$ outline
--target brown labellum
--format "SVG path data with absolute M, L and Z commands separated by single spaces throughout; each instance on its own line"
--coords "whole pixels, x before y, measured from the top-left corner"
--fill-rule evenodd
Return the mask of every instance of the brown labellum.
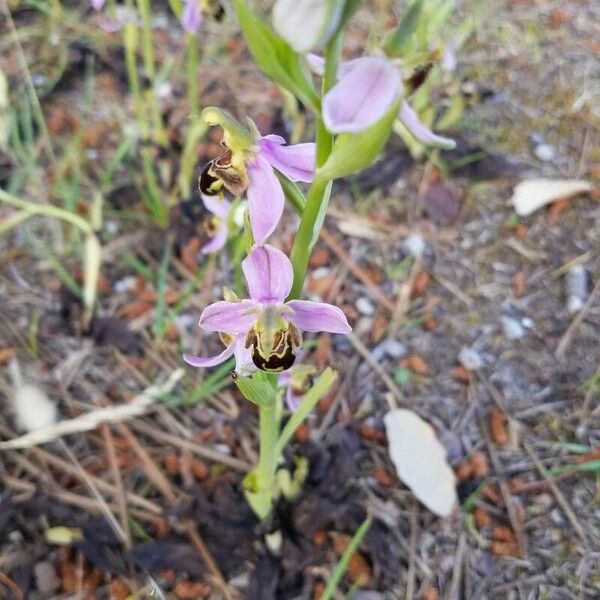
M 198 184 L 199 191 L 203 194 L 209 196 L 214 196 L 218 194 L 222 185 L 222 181 L 211 173 L 214 161 L 211 161 L 205 165 L 199 177 Z
M 273 339 L 273 346 L 268 355 L 263 348 L 262 331 L 251 330 L 246 339 L 246 348 L 252 348 L 252 359 L 255 366 L 261 370 L 269 372 L 280 372 L 291 368 L 295 361 L 297 351 L 301 344 L 302 340 L 300 332 L 294 325 L 290 323 L 287 329 L 275 332 Z

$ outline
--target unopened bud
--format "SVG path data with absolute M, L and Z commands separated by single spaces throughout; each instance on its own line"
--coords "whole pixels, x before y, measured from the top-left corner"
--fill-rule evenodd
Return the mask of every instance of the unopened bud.
M 274 28 L 297 52 L 306 53 L 324 46 L 338 28 L 344 7 L 344 0 L 277 0 L 274 6 L 272 15 Z

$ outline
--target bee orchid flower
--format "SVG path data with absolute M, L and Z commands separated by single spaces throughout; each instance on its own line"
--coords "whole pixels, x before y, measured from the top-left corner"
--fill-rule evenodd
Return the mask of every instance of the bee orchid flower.
M 205 308 L 200 317 L 199 326 L 208 331 L 218 332 L 226 347 L 220 354 L 210 357 L 184 356 L 184 360 L 193 367 L 214 367 L 235 355 L 237 372 L 247 370 L 250 358 L 255 368 L 269 372 L 282 372 L 292 367 L 302 346 L 302 331 L 348 334 L 352 330 L 341 308 L 326 303 L 298 300 L 285 301 L 291 289 L 293 278 L 292 264 L 284 253 L 270 245 L 255 246 L 242 263 L 242 268 L 250 295 L 250 299 L 228 299 L 214 303 Z
M 232 208 L 232 204 L 226 200 L 213 197 L 201 196 L 206 209 L 212 214 L 204 221 L 204 228 L 211 239 L 201 249 L 202 254 L 208 254 L 217 252 L 223 248 L 227 241 L 229 232 L 228 227 L 228 219 Z
M 315 162 L 315 143 L 287 145 L 283 137 L 276 135 L 261 136 L 254 124 L 250 122 L 250 130 L 244 127 L 224 111 L 211 107 L 203 110 L 202 118 L 211 125 L 220 125 L 224 132 L 223 143 L 224 153 L 207 164 L 200 177 L 199 187 L 202 193 L 209 196 L 222 194 L 223 187 L 235 196 L 247 195 L 250 223 L 255 243 L 259 245 L 263 244 L 273 232 L 279 222 L 283 212 L 285 203 L 284 193 L 275 171 L 294 182 L 311 182 L 314 176 Z
M 328 130 L 334 134 L 349 133 L 357 133 L 373 125 L 382 118 L 400 98 L 403 92 L 402 78 L 399 70 L 391 60 L 381 56 L 365 56 L 341 64 L 338 73 L 339 80 L 323 98 L 323 120 Z M 455 147 L 455 142 L 451 139 L 436 134 L 420 121 L 417 114 L 405 99 L 401 104 L 398 118 L 408 130 L 417 140 L 426 145 L 451 149 Z M 322 59 L 314 55 L 307 56 L 310 67 L 319 74 L 323 67 Z

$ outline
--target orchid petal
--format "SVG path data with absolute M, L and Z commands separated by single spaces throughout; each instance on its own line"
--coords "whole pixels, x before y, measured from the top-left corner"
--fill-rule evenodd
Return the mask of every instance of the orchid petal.
M 201 10 L 199 0 L 184 0 L 184 5 L 180 20 L 182 26 L 188 33 L 195 34 L 197 33 L 203 20 L 203 16 Z
M 267 304 L 275 304 L 284 300 L 290 292 L 293 279 L 293 272 L 291 263 L 284 253 L 270 245 L 256 246 L 242 262 L 242 268 L 247 282 L 250 295 L 254 301 Z
M 210 212 L 224 219 L 228 217 L 232 204 L 226 200 L 220 198 L 216 196 L 209 196 L 202 194 L 202 199 L 205 206 Z
M 228 228 L 226 223 L 222 221 L 218 229 L 215 234 L 210 241 L 201 248 L 201 252 L 204 254 L 208 254 L 217 252 L 222 249 L 225 245 L 227 241 L 229 232 L 228 233 Z
M 314 53 L 309 53 L 304 56 L 312 73 L 320 77 L 324 76 L 325 68 L 325 58 L 321 56 Z
M 364 57 L 356 60 L 350 71 L 345 73 L 338 82 L 323 98 L 323 119 L 328 130 L 334 133 L 356 133 L 374 124 L 382 118 L 398 98 L 402 88 L 401 79 L 399 71 L 390 61 L 381 57 Z
M 235 372 L 240 376 L 247 377 L 258 370 L 253 361 L 251 349 L 246 347 L 245 342 L 245 336 L 239 334 L 234 341 L 234 354 L 236 362 Z
M 413 136 L 419 141 L 426 145 L 437 146 L 448 149 L 453 149 L 456 145 L 455 140 L 438 135 L 433 132 L 424 124 L 420 121 L 417 114 L 411 106 L 405 100 L 402 105 L 399 115 L 399 119 Z
M 300 402 L 300 398 L 296 395 L 294 393 L 290 385 L 288 385 L 285 396 L 285 401 L 288 408 L 292 412 L 297 412 Z
M 249 184 L 247 190 L 249 209 L 250 223 L 254 239 L 257 244 L 263 244 L 272 233 L 278 224 L 283 213 L 285 202 L 284 194 L 281 185 L 268 161 L 258 153 L 248 164 Z
M 349 324 L 346 317 L 340 308 L 331 304 L 301 300 L 293 300 L 286 303 L 287 307 L 291 308 L 293 312 L 289 314 L 285 313 L 285 318 L 294 324 L 302 331 L 315 332 L 325 332 L 345 334 L 349 334 L 352 329 Z
M 285 141 L 279 136 L 269 135 L 259 139 L 259 146 L 261 150 L 261 155 L 276 169 L 292 181 L 312 182 L 314 175 L 316 157 L 316 145 L 313 143 L 305 143 L 293 145 L 285 145 Z
M 92 6 L 94 10 L 99 11 L 102 9 L 105 3 L 105 0 L 90 0 L 91 6 Z
M 243 300 L 239 301 L 220 301 L 212 304 L 205 308 L 201 315 L 199 322 L 200 327 L 207 330 L 237 334 L 246 333 L 252 326 L 257 319 L 256 304 L 253 300 Z
M 203 357 L 186 354 L 183 357 L 184 361 L 191 366 L 196 367 L 211 367 L 222 363 L 234 354 L 234 349 L 235 343 L 233 343 L 228 346 L 218 355 L 210 357 Z

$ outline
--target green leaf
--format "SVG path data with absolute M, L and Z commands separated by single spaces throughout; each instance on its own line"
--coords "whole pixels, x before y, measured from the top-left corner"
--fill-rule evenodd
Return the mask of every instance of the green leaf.
M 350 560 L 357 550 L 362 541 L 368 532 L 372 523 L 372 517 L 368 516 L 365 520 L 359 527 L 353 536 L 350 542 L 344 551 L 332 574 L 324 591 L 321 596 L 321 600 L 331 600 L 333 597 L 348 567 Z
M 277 441 L 275 447 L 275 456 L 279 456 L 294 433 L 317 403 L 330 389 L 337 377 L 337 373 L 328 367 L 321 375 L 309 391 L 303 397 L 298 408 L 292 415 L 286 424 Z
M 370 127 L 356 134 L 342 134 L 337 137 L 333 150 L 326 162 L 317 172 L 318 177 L 325 180 L 332 180 L 336 178 L 343 177 L 362 170 L 366 168 L 372 164 L 386 144 L 391 132 L 393 124 L 403 100 L 399 99 L 380 120 Z
M 259 406 L 272 406 L 275 402 L 275 397 L 276 393 L 273 387 L 266 381 L 262 381 L 255 378 L 243 377 L 238 376 L 234 380 L 238 388 L 244 397 L 251 402 Z
M 408 9 L 397 29 L 392 34 L 386 42 L 385 46 L 387 53 L 391 56 L 398 56 L 405 52 L 409 45 L 417 29 L 423 6 L 423 0 L 416 0 Z
M 344 28 L 349 20 L 350 20 L 361 4 L 362 0 L 346 0 L 338 28 L 338 31 Z
M 306 105 L 310 107 L 315 113 L 320 114 L 320 100 L 308 75 L 302 57 L 291 48 L 282 38 L 278 36 L 259 18 L 252 11 L 244 0 L 234 0 L 234 6 L 249 49 L 262 71 L 274 81 L 292 93 Z

